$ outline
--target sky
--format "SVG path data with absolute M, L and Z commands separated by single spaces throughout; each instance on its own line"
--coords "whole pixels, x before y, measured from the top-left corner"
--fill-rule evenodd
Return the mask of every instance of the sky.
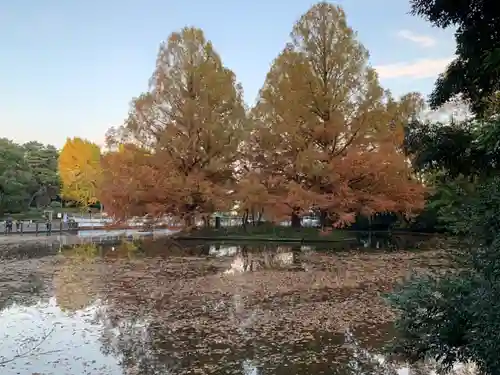
M 273 60 L 285 46 L 294 22 L 315 2 L 306 0 L 271 1 L 267 0 L 239 1 L 222 0 L 212 1 L 190 0 L 179 1 L 165 0 L 89 0 L 83 1 L 45 0 L 0 1 L 0 135 L 21 143 L 34 140 L 62 147 L 67 137 L 83 137 L 102 145 L 107 128 L 121 125 L 126 117 L 131 99 L 147 89 L 148 80 L 152 73 L 160 42 L 167 39 L 170 33 L 186 26 L 201 27 L 227 66 L 232 69 L 243 86 L 247 104 L 252 105 Z M 407 0 L 339 0 L 335 2 L 346 10 L 348 24 L 358 33 L 359 40 L 370 52 L 370 62 L 378 71 L 382 85 L 398 96 L 412 90 L 428 95 L 437 76 L 453 58 L 455 49 L 453 31 L 436 29 L 422 19 L 409 15 L 410 6 Z

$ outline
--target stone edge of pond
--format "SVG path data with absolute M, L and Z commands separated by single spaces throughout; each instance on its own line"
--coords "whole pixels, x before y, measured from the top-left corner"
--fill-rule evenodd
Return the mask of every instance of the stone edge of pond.
M 44 238 L 44 236 L 36 237 L 31 237 L 16 236 L 7 240 L 0 240 L 0 251 L 7 250 L 31 249 L 36 247 L 41 248 L 45 247 L 47 248 L 60 247 L 65 248 L 65 247 L 92 243 L 98 245 L 100 244 L 105 245 L 110 245 L 120 243 L 124 238 L 104 238 L 99 239 L 93 238 L 81 240 L 69 241 L 65 241 L 57 236 L 48 236 Z M 130 238 L 125 238 L 126 239 L 132 239 Z

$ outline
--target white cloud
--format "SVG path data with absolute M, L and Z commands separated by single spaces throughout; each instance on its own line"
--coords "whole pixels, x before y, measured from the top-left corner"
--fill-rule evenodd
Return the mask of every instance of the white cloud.
M 445 57 L 447 58 L 427 59 L 421 59 L 414 62 L 403 62 L 385 65 L 375 66 L 375 69 L 378 73 L 380 78 L 384 78 L 388 79 L 393 78 L 407 77 L 416 79 L 433 78 L 444 71 L 445 69 L 454 58 L 452 57 Z
M 398 37 L 408 40 L 426 48 L 435 46 L 438 42 L 433 38 L 428 36 L 422 35 L 417 34 L 409 30 L 400 30 L 397 34 Z

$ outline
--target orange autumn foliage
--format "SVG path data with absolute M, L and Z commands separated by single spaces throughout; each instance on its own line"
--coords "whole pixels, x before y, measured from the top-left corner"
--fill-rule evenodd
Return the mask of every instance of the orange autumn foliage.
M 227 189 L 219 180 L 212 181 L 207 173 L 198 171 L 186 174 L 176 168 L 176 163 L 161 152 L 151 153 L 130 145 L 125 145 L 121 151 L 108 153 L 103 159 L 103 168 L 105 172 L 101 189 L 101 198 L 110 213 L 119 220 L 137 216 L 149 215 L 153 217 L 159 218 L 167 214 L 174 218 L 189 220 L 190 225 L 193 218 L 198 214 L 212 212 L 215 205 L 220 207 L 226 205 L 228 201 L 226 197 Z
M 155 70 L 151 79 L 150 90 L 133 100 L 130 115 L 123 127 L 108 132 L 108 145 L 121 144 L 121 149 L 106 156 L 104 168 L 106 176 L 102 185 L 102 199 L 109 212 L 117 218 L 148 214 L 159 217 L 167 214 L 186 221 L 186 225 L 192 225 L 197 216 L 206 216 L 218 210 L 229 210 L 233 204 L 231 195 L 235 181 L 235 168 L 245 120 L 241 89 L 235 80 L 234 74 L 223 66 L 218 55 L 199 29 L 185 28 L 181 32 L 172 34 L 167 43 L 161 45 Z
M 216 211 L 228 211 L 237 206 L 242 213 L 263 213 L 267 220 L 296 219 L 313 208 L 334 225 L 342 225 L 353 221 L 356 215 L 390 211 L 410 215 L 423 208 L 425 188 L 410 177 L 409 165 L 402 151 L 403 129 L 408 120 L 419 113 L 423 101 L 419 94 L 411 93 L 397 99 L 381 87 L 376 72 L 368 63 L 368 52 L 356 39 L 341 8 L 327 3 L 318 3 L 302 16 L 293 28 L 290 42 L 274 62 L 266 78 L 255 107 L 247 114 L 242 99 L 242 91 L 231 71 L 223 66 L 220 58 L 199 29 L 187 28 L 173 35 L 160 48 L 149 91 L 133 100 L 129 117 L 124 125 L 108 134 L 108 145 L 122 144 L 121 148 L 103 157 L 104 174 L 100 195 L 109 213 L 119 218 L 148 214 L 158 217 L 168 215 L 185 220 L 191 226 L 196 217 L 205 217 Z
M 319 210 L 337 225 L 352 222 L 357 214 L 372 214 L 378 212 L 400 212 L 406 214 L 414 213 L 423 207 L 425 189 L 421 184 L 410 179 L 407 160 L 401 150 L 404 124 L 422 108 L 422 100 L 418 94 L 409 94 L 397 100 L 381 88 L 376 72 L 368 65 L 368 54 L 347 25 L 344 12 L 340 7 L 325 3 L 321 3 L 311 8 L 295 25 L 291 35 L 291 41 L 275 61 L 267 77 L 252 115 L 254 126 L 247 149 L 252 150 L 247 157 L 247 172 L 240 180 L 239 197 L 244 208 L 259 206 L 264 208 L 267 216 L 277 220 L 289 217 L 296 218 L 312 209 Z M 257 198 L 253 192 L 261 192 Z

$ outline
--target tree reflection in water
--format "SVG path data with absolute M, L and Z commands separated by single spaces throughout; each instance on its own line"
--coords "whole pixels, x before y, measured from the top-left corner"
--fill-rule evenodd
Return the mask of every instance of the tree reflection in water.
M 99 306 L 95 319 L 100 328 L 102 352 L 118 358 L 125 374 L 203 373 L 270 374 L 384 374 L 397 368 L 381 362 L 381 356 L 371 355 L 391 336 L 387 328 L 394 318 L 379 296 L 406 275 L 411 267 L 416 271 L 443 266 L 434 252 L 352 253 L 316 252 L 312 249 L 285 246 L 275 247 L 267 245 L 240 247 L 202 244 L 186 247 L 174 242 L 156 241 L 136 245 L 127 244 L 110 249 L 79 249 L 63 253 L 48 273 L 60 308 L 69 314 L 89 306 Z M 415 368 L 414 374 L 429 374 L 429 368 Z M 44 277 L 37 265 L 37 279 Z M 343 337 L 351 328 L 352 336 Z M 21 275 L 35 272 L 29 269 Z M 4 277 L 10 272 L 6 267 Z
M 384 336 L 393 316 L 379 296 L 406 275 L 409 268 L 424 269 L 438 259 L 432 252 L 419 254 L 402 252 L 386 254 L 335 253 L 319 253 L 298 247 L 260 245 L 241 247 L 202 244 L 186 247 L 173 242 L 158 241 L 94 251 L 67 252 L 58 263 L 53 282 L 59 306 L 67 312 L 79 310 L 91 304 L 100 305 L 95 320 L 102 325 L 101 337 L 102 353 L 119 358 L 125 374 L 193 373 L 197 369 L 200 373 L 271 374 L 381 374 L 393 369 L 371 356 L 356 354 L 356 347 L 376 348 L 380 346 L 366 342 Z M 350 326 L 354 335 L 345 338 L 344 334 Z M 362 337 L 362 343 L 353 343 L 349 338 Z M 361 334 L 356 327 L 367 327 Z
M 103 325 L 101 341 L 103 353 L 119 358 L 126 374 L 192 373 L 196 370 L 202 373 L 319 374 L 354 374 L 369 366 L 371 374 L 380 365 L 363 362 L 363 366 L 353 366 L 353 348 L 345 343 L 343 332 L 346 327 L 367 323 L 371 330 L 364 336 L 381 336 L 381 325 L 391 320 L 392 314 L 377 296 L 406 274 L 409 265 L 418 263 L 411 254 L 364 256 L 322 254 L 300 251 L 300 247 L 238 247 L 233 255 L 214 256 L 217 250 L 205 245 L 184 250 L 177 245 L 162 250 L 144 247 L 133 256 L 128 252 L 122 256 L 119 251 L 101 252 L 102 258 L 78 265 L 73 258 L 70 269 L 57 273 L 61 279 L 56 285 L 82 283 L 59 288 L 67 294 L 87 294 L 71 307 L 66 303 L 66 309 L 77 308 L 98 299 L 103 303 L 95 319 Z

